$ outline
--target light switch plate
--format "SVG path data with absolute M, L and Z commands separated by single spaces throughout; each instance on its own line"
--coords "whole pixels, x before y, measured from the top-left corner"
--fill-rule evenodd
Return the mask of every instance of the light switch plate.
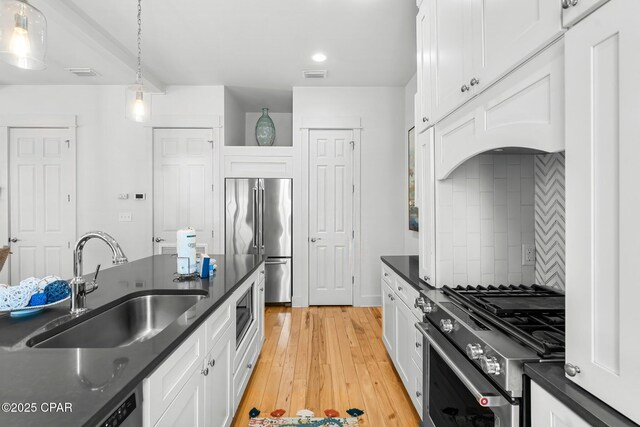
M 119 221 L 122 222 L 131 222 L 132 220 L 132 216 L 131 212 L 123 212 L 119 213 Z
M 536 249 L 534 244 L 522 244 L 522 266 L 531 266 L 535 265 Z

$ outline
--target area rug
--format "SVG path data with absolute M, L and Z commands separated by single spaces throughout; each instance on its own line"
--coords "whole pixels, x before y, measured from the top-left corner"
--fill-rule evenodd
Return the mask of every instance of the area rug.
M 357 418 L 319 418 L 298 417 L 294 418 L 251 418 L 248 427 L 278 426 L 279 427 L 294 427 L 298 426 L 309 427 L 357 427 L 359 423 Z

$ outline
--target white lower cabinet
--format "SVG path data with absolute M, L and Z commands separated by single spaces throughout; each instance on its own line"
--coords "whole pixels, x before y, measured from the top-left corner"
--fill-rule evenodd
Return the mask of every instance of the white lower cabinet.
M 588 423 L 572 411 L 566 406 L 534 382 L 531 382 L 531 391 L 530 395 L 531 401 L 531 427 L 589 427 Z
M 206 357 L 204 370 L 208 371 L 205 380 L 205 425 L 213 427 L 216 426 L 225 427 L 230 425 L 232 421 L 234 412 L 233 407 L 233 378 L 232 371 L 233 355 L 235 351 L 235 339 L 234 328 L 228 328 L 226 332 L 219 342 Z
M 413 343 L 414 334 L 413 333 L 415 320 L 413 315 L 406 305 L 402 300 L 396 299 L 395 304 L 395 343 L 396 353 L 394 362 L 398 373 L 407 388 L 411 383 Z
M 231 424 L 236 409 L 242 397 L 263 343 L 262 333 L 264 318 L 264 297 L 261 298 L 257 287 L 265 267 L 260 268 L 245 283 L 194 332 L 148 377 L 143 382 L 143 427 L 171 426 L 210 427 L 227 427 Z M 236 301 L 250 288 L 254 290 L 255 315 L 252 327 L 241 343 L 239 353 L 236 347 L 235 308 Z M 238 369 L 234 371 L 235 360 L 240 361 Z
M 178 427 L 182 426 L 201 427 L 205 427 L 205 394 L 206 382 L 205 377 L 198 369 L 193 372 L 176 397 L 169 405 L 154 427 Z
M 420 321 L 418 312 L 412 309 L 413 303 L 419 294 L 416 290 L 383 264 L 382 269 L 383 278 L 381 282 L 383 301 L 383 327 L 382 340 L 393 363 L 418 413 L 422 418 L 422 337 L 415 328 L 415 324 Z

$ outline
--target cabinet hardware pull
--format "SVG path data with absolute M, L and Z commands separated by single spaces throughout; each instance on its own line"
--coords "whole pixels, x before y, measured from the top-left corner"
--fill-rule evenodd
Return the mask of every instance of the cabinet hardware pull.
M 480 81 L 476 78 L 475 77 L 471 79 L 470 84 L 472 86 L 474 86 L 480 83 Z
M 430 120 L 426 117 L 423 117 L 422 119 L 423 123 L 425 123 L 429 121 Z
M 569 363 L 566 363 L 564 366 L 565 373 L 569 376 L 572 377 L 577 376 L 575 375 L 581 372 L 580 367 Z
M 416 348 L 420 348 L 422 345 L 422 343 L 418 342 L 415 343 Z
M 253 366 L 250 362 L 247 366 L 248 369 L 251 369 Z
M 215 359 L 211 359 L 208 363 L 210 367 L 214 367 L 216 362 L 215 363 Z
M 579 1 L 580 0 L 562 0 L 562 5 L 563 9 L 568 9 L 569 7 L 573 7 L 577 5 Z
M 416 391 L 416 395 L 419 399 L 422 395 L 423 394 L 419 391 Z
M 461 86 L 461 92 L 466 92 L 470 90 L 470 87 L 465 84 Z
M 398 291 L 402 291 L 403 289 L 403 287 L 399 286 L 397 287 Z
M 204 376 L 207 376 L 209 372 L 209 369 L 208 368 L 204 368 L 201 372 Z

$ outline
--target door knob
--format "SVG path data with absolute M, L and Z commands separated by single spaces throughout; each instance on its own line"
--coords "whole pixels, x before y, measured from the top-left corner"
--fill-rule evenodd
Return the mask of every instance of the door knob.
M 310 240 L 313 244 L 314 243 L 319 240 L 321 240 L 323 239 L 318 237 L 318 238 L 313 237 L 315 238 L 311 238 Z
M 17 243 L 20 239 L 16 238 L 9 238 L 9 242 L 13 243 Z
M 155 242 L 158 243 L 165 241 L 165 239 L 159 238 L 155 238 Z

